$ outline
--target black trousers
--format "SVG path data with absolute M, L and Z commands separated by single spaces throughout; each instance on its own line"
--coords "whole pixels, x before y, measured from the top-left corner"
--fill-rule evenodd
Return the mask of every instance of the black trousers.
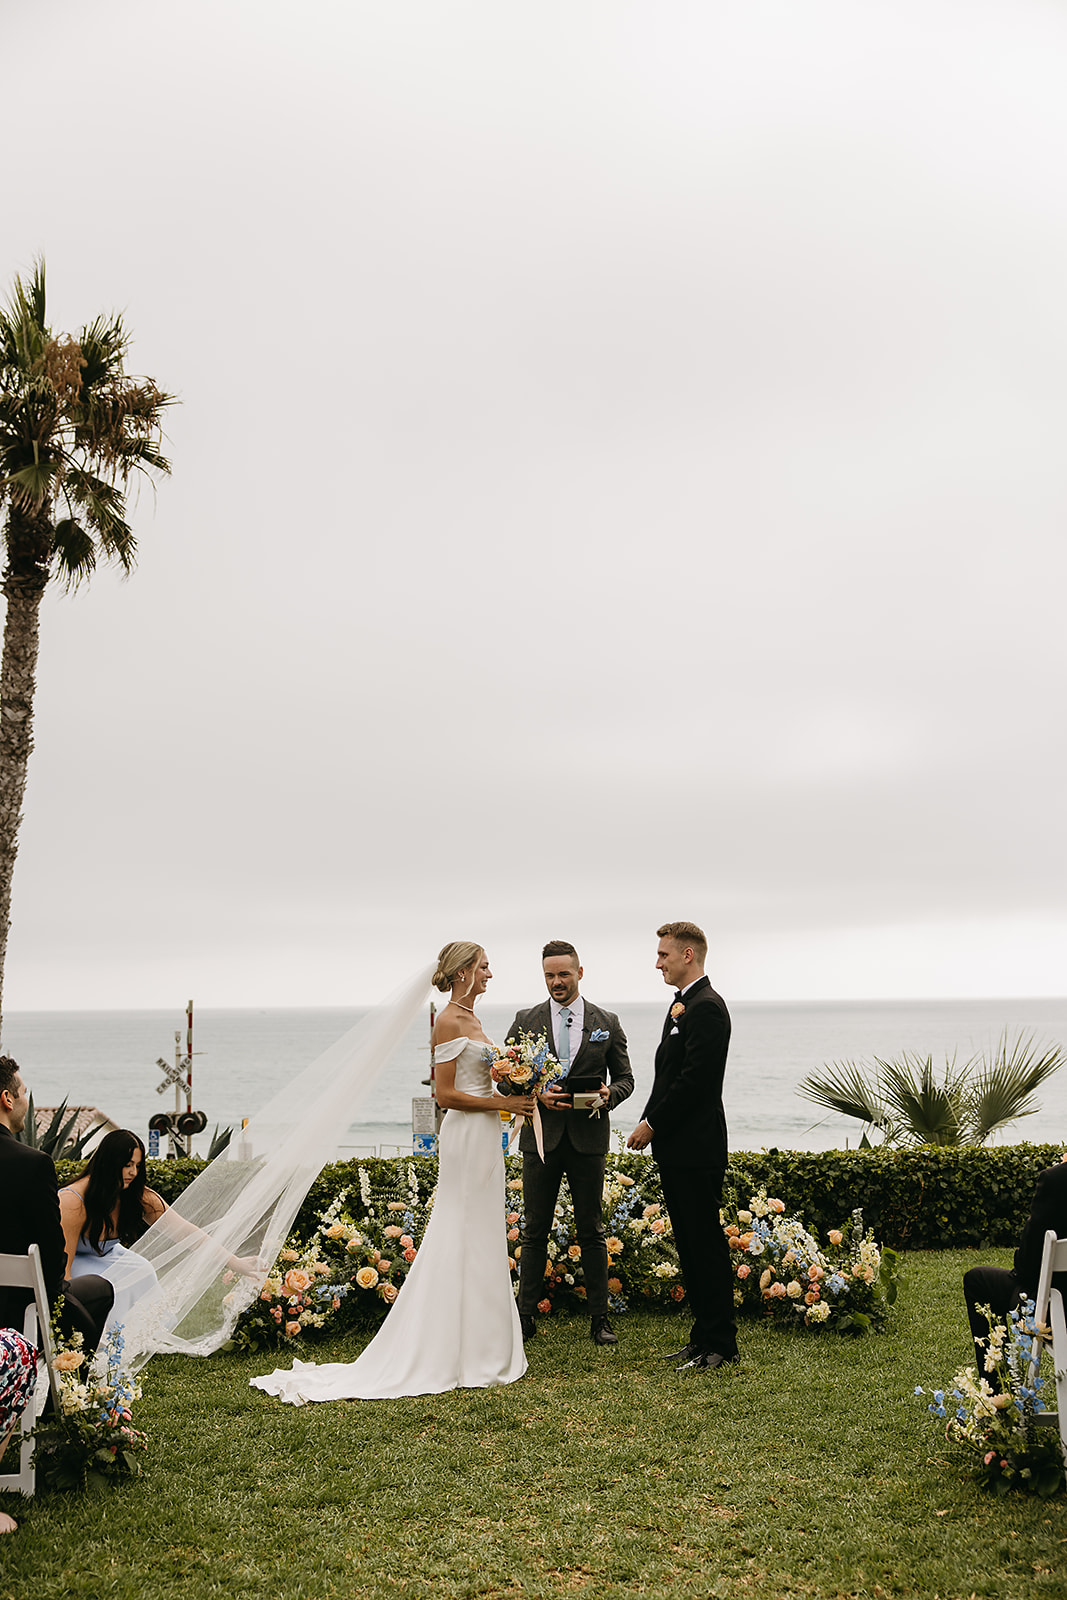
M 988 1337 L 989 1327 L 987 1319 L 977 1308 L 982 1305 L 988 1305 L 996 1319 L 1007 1319 L 1007 1313 L 1019 1305 L 1024 1296 L 1014 1273 L 1008 1270 L 994 1267 L 976 1267 L 968 1270 L 964 1275 L 963 1283 L 969 1323 L 975 1346 L 978 1377 L 985 1377 L 993 1389 L 999 1391 L 1001 1386 L 995 1374 L 986 1373 L 984 1364 L 987 1349 L 977 1341 Z
M 109 1313 L 114 1301 L 114 1286 L 107 1278 L 95 1274 L 88 1274 L 73 1280 L 65 1280 L 62 1286 L 64 1302 L 60 1318 L 61 1331 L 67 1336 L 79 1331 L 83 1338 L 83 1350 L 87 1358 L 94 1353 L 98 1345 Z
M 725 1165 L 683 1166 L 659 1162 L 664 1199 L 672 1226 L 686 1292 L 694 1319 L 688 1342 L 700 1350 L 731 1358 L 737 1355 L 737 1334 L 733 1296 L 733 1277 L 727 1238 L 719 1220 Z
M 532 1315 L 543 1295 L 548 1241 L 563 1176 L 567 1178 L 573 1204 L 577 1241 L 581 1248 L 588 1307 L 591 1317 L 606 1315 L 608 1307 L 606 1234 L 603 1222 L 603 1193 L 607 1154 L 576 1151 L 565 1129 L 555 1149 L 546 1152 L 543 1164 L 537 1152 L 523 1152 L 523 1184 L 524 1210 L 518 1305 L 520 1313 Z

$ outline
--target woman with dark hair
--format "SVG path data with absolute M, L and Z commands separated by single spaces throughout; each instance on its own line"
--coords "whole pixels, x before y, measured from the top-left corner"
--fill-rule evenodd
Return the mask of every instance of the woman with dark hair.
M 86 1274 L 110 1275 L 109 1270 L 120 1258 L 133 1254 L 130 1248 L 168 1208 L 162 1198 L 146 1185 L 145 1148 L 139 1137 L 128 1129 L 114 1130 L 102 1139 L 76 1180 L 59 1191 L 60 1210 L 67 1252 L 67 1274 L 72 1280 Z M 124 1288 L 117 1291 L 108 1325 L 122 1322 L 129 1307 L 157 1282 L 148 1261 L 131 1282 L 127 1271 L 123 1274 Z

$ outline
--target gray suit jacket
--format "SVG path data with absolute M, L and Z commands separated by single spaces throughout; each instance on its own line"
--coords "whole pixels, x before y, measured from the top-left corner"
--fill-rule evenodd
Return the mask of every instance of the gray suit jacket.
M 575 1078 L 594 1078 L 609 1085 L 609 1103 L 596 1118 L 585 1111 L 540 1109 L 546 1153 L 558 1145 L 566 1128 L 573 1148 L 582 1153 L 605 1154 L 610 1146 L 610 1112 L 633 1092 L 634 1082 L 628 1056 L 626 1037 L 617 1016 L 584 1000 L 584 1020 L 581 1041 L 572 1058 L 569 1076 Z M 536 1035 L 544 1033 L 553 1052 L 550 1003 L 547 999 L 541 1004 L 518 1013 L 505 1038 L 517 1038 L 519 1030 Z M 519 1150 L 537 1152 L 533 1125 L 527 1118 L 520 1133 Z M 591 1035 L 597 1032 L 607 1034 L 606 1038 L 593 1041 Z M 508 1092 L 510 1087 L 501 1083 L 500 1092 Z

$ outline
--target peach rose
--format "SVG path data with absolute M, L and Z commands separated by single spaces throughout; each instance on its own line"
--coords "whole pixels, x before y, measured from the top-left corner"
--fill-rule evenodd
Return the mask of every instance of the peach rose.
M 269 1288 L 264 1288 L 260 1293 L 259 1299 L 266 1301 L 270 1301 L 273 1297 L 273 1293 Z
M 840 1246 L 843 1242 L 843 1234 L 841 1230 L 833 1229 L 829 1231 L 827 1236 L 830 1243 L 835 1247 Z
M 542 1314 L 549 1314 L 552 1308 L 550 1300 L 546 1298 L 537 1303 L 537 1311 Z
M 379 1273 L 384 1275 L 391 1269 L 392 1263 L 391 1259 L 381 1258 L 377 1258 L 376 1265 Z
M 285 1276 L 283 1280 L 283 1288 L 290 1294 L 301 1294 L 310 1286 L 311 1278 L 306 1272 L 300 1269 L 292 1268 Z
M 573 1244 L 568 1247 L 567 1253 L 569 1258 L 576 1261 L 581 1259 L 581 1248 L 578 1244 Z
M 373 1288 L 379 1282 L 379 1274 L 372 1266 L 365 1266 L 356 1273 L 356 1284 L 363 1289 Z
M 810 1306 L 813 1305 L 819 1301 L 820 1296 L 817 1288 L 809 1291 L 804 1295 L 804 1303 Z
M 382 1298 L 388 1304 L 392 1304 L 396 1299 L 399 1291 L 395 1285 L 386 1283 L 382 1286 L 381 1291 Z
M 646 1218 L 651 1218 L 659 1215 L 662 1208 L 659 1203 L 645 1205 L 642 1212 L 642 1216 Z
M 403 1255 L 404 1260 L 409 1263 L 413 1262 L 416 1258 L 417 1252 L 414 1247 L 410 1247 L 404 1250 Z
M 650 1231 L 654 1234 L 662 1234 L 666 1229 L 666 1222 L 661 1218 L 657 1218 L 650 1223 Z
M 406 1202 L 394 1201 L 387 1203 L 387 1209 L 394 1211 L 404 1211 L 406 1208 Z
M 506 1220 L 509 1226 L 518 1223 L 520 1215 L 517 1211 L 510 1211 L 507 1215 Z
M 750 1275 L 751 1269 L 747 1263 L 742 1263 L 737 1269 L 737 1274 L 738 1278 L 744 1280 Z
M 336 1222 L 325 1231 L 324 1236 L 328 1238 L 337 1238 L 342 1237 L 346 1234 L 347 1230 L 345 1225 L 339 1222 Z
M 622 1254 L 624 1247 L 623 1242 L 615 1236 L 611 1236 L 606 1241 L 606 1247 L 609 1252 L 615 1255 Z
M 383 1229 L 385 1238 L 399 1238 L 403 1232 L 402 1228 L 394 1224 L 390 1224 Z
M 295 1261 L 299 1259 L 299 1253 L 292 1249 L 284 1249 L 280 1252 L 279 1259 L 285 1261 Z
M 620 1279 L 616 1277 L 610 1277 L 608 1280 L 608 1289 L 611 1294 L 618 1295 L 622 1289 L 622 1284 Z
M 285 1326 L 285 1331 L 288 1336 L 293 1336 L 298 1335 L 301 1331 L 301 1324 L 297 1321 L 288 1321 Z
M 405 1250 L 409 1249 L 413 1247 L 414 1241 L 412 1237 L 405 1234 L 400 1237 L 399 1243 L 401 1248 Z
M 786 1287 L 779 1281 L 775 1281 L 770 1285 L 769 1293 L 772 1298 L 777 1298 L 785 1296 L 787 1292 Z
M 516 1227 L 512 1227 L 507 1230 L 507 1237 L 509 1241 L 513 1242 L 519 1239 L 519 1229 Z
M 335 1311 L 339 1310 L 342 1302 L 338 1296 L 334 1296 L 332 1300 L 332 1309 Z
M 808 1275 L 810 1281 L 815 1282 L 825 1276 L 823 1269 L 815 1263 L 809 1268 Z
M 82 1365 L 85 1359 L 82 1353 L 75 1351 L 65 1351 L 55 1357 L 53 1364 L 56 1370 L 62 1372 L 72 1372 Z

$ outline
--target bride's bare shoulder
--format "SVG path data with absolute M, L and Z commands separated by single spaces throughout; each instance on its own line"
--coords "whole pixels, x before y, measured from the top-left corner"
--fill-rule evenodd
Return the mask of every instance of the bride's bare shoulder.
M 434 1027 L 431 1042 L 433 1046 L 453 1041 L 465 1035 L 462 1012 L 450 1002 L 437 1016 Z

